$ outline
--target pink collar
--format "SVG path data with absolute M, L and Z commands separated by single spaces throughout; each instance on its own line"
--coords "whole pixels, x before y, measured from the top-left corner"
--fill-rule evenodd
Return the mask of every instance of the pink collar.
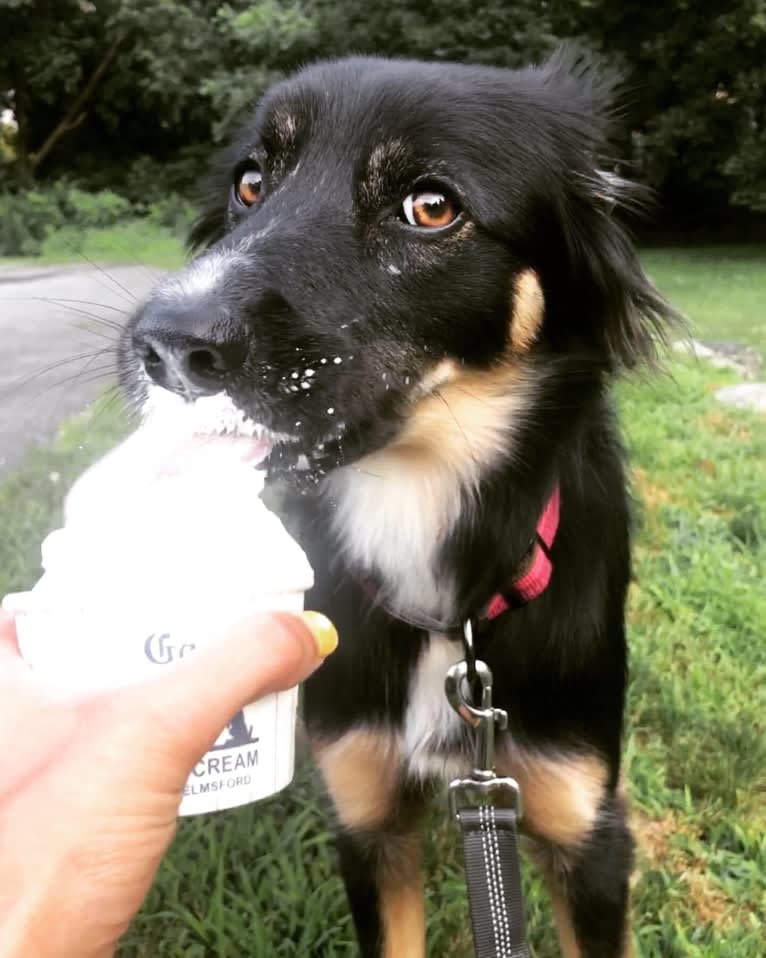
M 483 607 L 476 618 L 478 624 L 492 622 L 508 610 L 518 608 L 540 596 L 549 585 L 553 570 L 550 552 L 558 529 L 560 509 L 560 489 L 557 483 L 538 521 L 534 537 L 526 554 L 529 558 L 525 572 L 511 582 L 507 590 L 496 593 Z M 398 611 L 387 610 L 389 614 L 418 628 L 428 630 L 447 631 L 459 629 L 460 625 L 448 627 L 436 622 L 425 622 L 410 618 Z M 359 580 L 369 599 L 375 604 L 379 603 L 380 589 L 370 577 L 365 577 Z
M 508 591 L 496 593 L 487 604 L 479 618 L 492 621 L 510 609 L 527 603 L 541 595 L 549 584 L 553 569 L 550 553 L 558 529 L 560 513 L 560 488 L 557 484 L 538 521 L 532 547 L 532 556 L 528 569 L 520 576 L 512 582 Z

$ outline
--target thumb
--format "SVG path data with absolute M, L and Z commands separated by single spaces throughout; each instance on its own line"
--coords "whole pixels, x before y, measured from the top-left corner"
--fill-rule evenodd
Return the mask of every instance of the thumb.
M 212 743 L 235 714 L 246 705 L 268 694 L 292 687 L 307 678 L 336 647 L 338 638 L 335 628 L 325 616 L 315 612 L 306 612 L 301 617 L 281 611 L 247 617 L 229 629 L 221 639 L 188 656 L 156 678 L 134 689 L 141 699 L 141 707 L 156 722 L 159 716 L 172 747 L 194 762 Z

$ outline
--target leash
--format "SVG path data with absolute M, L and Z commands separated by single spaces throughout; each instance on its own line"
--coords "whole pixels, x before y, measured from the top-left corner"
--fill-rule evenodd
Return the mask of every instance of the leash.
M 475 657 L 472 622 L 464 623 L 463 638 L 466 658 L 451 667 L 445 679 L 445 694 L 450 704 L 475 734 L 474 768 L 468 778 L 454 780 L 449 787 L 449 809 L 461 828 L 468 896 L 476 958 L 529 958 L 526 940 L 517 828 L 522 812 L 521 795 L 518 783 L 510 777 L 498 777 L 495 772 L 495 730 L 507 728 L 508 716 L 504 710 L 495 708 L 492 703 L 492 674 L 487 664 Z M 480 706 L 474 704 L 475 692 Z

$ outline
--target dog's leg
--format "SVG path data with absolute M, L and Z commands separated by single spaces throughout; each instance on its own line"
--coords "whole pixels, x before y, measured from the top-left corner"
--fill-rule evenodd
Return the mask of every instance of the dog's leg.
M 629 905 L 629 880 L 633 857 L 633 843 L 627 823 L 625 800 L 607 785 L 607 767 L 594 755 L 533 753 L 514 749 L 501 771 L 515 776 L 520 782 L 524 806 L 524 827 L 541 846 L 537 857 L 551 893 L 563 958 L 630 958 Z
M 339 825 L 337 844 L 342 872 L 363 958 L 425 958 L 425 926 L 419 826 L 423 802 L 419 797 L 407 793 L 403 782 L 401 754 L 395 734 L 386 731 L 365 729 L 350 731 L 331 744 L 314 742 L 314 752 L 334 803 Z

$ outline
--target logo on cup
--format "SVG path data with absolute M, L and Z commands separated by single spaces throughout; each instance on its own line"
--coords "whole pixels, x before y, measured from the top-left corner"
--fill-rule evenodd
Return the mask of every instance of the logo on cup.
M 259 742 L 259 736 L 253 735 L 253 727 L 246 724 L 244 711 L 240 710 L 231 720 L 216 741 L 211 750 L 228 749 Z
M 144 651 L 147 658 L 155 664 L 162 665 L 168 664 L 176 659 L 182 659 L 187 652 L 194 650 L 195 646 L 193 643 L 184 643 L 177 647 L 169 641 L 171 637 L 171 633 L 153 633 L 145 639 Z
M 194 643 L 184 643 L 178 646 L 171 642 L 171 633 L 152 633 L 145 640 L 144 651 L 147 658 L 155 664 L 166 665 L 177 659 L 183 658 L 186 653 L 195 649 Z M 259 737 L 253 734 L 253 727 L 246 724 L 244 711 L 240 710 L 226 726 L 211 750 L 227 749 L 259 742 Z

